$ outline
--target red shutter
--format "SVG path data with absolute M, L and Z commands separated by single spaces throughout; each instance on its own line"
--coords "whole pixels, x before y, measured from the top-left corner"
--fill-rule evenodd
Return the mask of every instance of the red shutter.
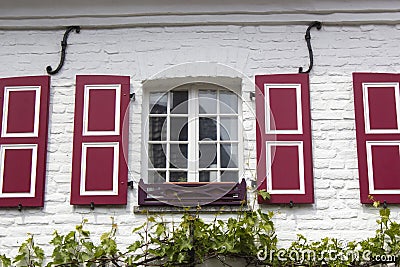
M 400 203 L 400 93 L 399 88 L 400 78 L 400 74 L 355 73 L 353 73 L 353 81 L 355 104 L 356 129 L 359 172 L 360 191 L 361 203 L 371 203 L 369 195 L 382 202 L 393 203 Z
M 93 204 L 97 205 L 112 204 L 127 204 L 127 177 L 128 173 L 127 164 L 128 126 L 128 111 L 130 96 L 130 88 L 129 77 L 123 76 L 88 76 L 76 76 L 75 120 L 74 127 L 73 162 L 71 192 L 71 204 L 78 205 Z
M 311 129 L 308 74 L 281 74 L 279 75 L 259 75 L 255 77 L 256 83 L 257 151 L 257 157 L 258 163 L 257 167 L 258 189 L 264 189 L 271 194 L 271 199 L 264 203 L 313 203 L 313 174 L 312 170 Z M 258 202 L 264 202 L 260 198 Z
M 44 202 L 44 194 L 48 123 L 49 96 L 50 76 L 33 76 L 31 77 L 21 77 L 0 79 L 0 103 L 2 107 L 0 110 L 0 127 L 1 131 L 0 136 L 0 207 L 23 205 L 21 206 L 43 206 Z

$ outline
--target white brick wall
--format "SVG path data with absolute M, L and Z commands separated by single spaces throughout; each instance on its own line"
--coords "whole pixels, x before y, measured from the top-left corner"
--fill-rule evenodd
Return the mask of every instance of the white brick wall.
M 256 166 L 254 101 L 250 101 L 249 92 L 254 90 L 254 78 L 255 74 L 296 73 L 299 66 L 308 67 L 308 54 L 304 37 L 307 23 L 289 25 L 235 26 L 223 25 L 209 26 L 127 27 L 111 29 L 101 28 L 83 28 L 80 34 L 71 33 L 64 67 L 60 73 L 51 77 L 50 116 L 45 203 L 44 208 L 25 209 L 20 213 L 16 208 L 0 208 L 0 252 L 15 255 L 17 246 L 26 239 L 26 232 L 34 233 L 38 244 L 43 245 L 50 241 L 52 232 L 56 229 L 62 232 L 70 231 L 86 217 L 89 221 L 88 227 L 95 236 L 108 230 L 113 216 L 119 227 L 120 241 L 122 249 L 133 240 L 128 236 L 133 227 L 140 225 L 146 217 L 133 213 L 133 208 L 137 203 L 137 190 L 129 191 L 127 207 L 96 207 L 93 212 L 87 207 L 74 207 L 69 204 L 72 152 L 75 74 L 104 74 L 127 75 L 131 77 L 131 91 L 136 93 L 136 101 L 130 104 L 130 141 L 129 160 L 130 178 L 138 181 L 141 177 L 141 145 L 142 81 L 150 79 L 184 77 L 188 76 L 237 77 L 242 78 L 243 118 L 245 145 L 243 153 L 246 164 L 245 176 L 249 179 L 254 175 Z M 298 232 L 312 239 L 317 239 L 328 235 L 346 240 L 371 236 L 376 226 L 377 210 L 360 204 L 359 194 L 352 83 L 352 72 L 360 71 L 377 72 L 400 72 L 399 57 L 400 27 L 396 25 L 362 23 L 355 25 L 343 25 L 339 23 L 324 25 L 320 31 L 312 30 L 312 43 L 314 51 L 314 68 L 310 75 L 311 104 L 315 197 L 315 205 L 296 205 L 291 209 L 285 206 L 263 206 L 263 210 L 274 210 L 278 237 L 286 244 L 296 238 Z M 55 68 L 59 61 L 60 42 L 64 31 L 52 29 L 30 30 L 0 29 L 0 77 L 7 77 L 45 74 L 47 64 Z M 392 207 L 394 218 L 399 219 L 400 208 Z

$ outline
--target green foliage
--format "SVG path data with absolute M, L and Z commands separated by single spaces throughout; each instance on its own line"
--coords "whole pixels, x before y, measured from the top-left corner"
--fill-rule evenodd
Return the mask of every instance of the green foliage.
M 264 189 L 260 189 L 262 190 L 258 190 L 257 192 L 260 197 L 264 200 L 270 199 L 270 194 Z
M 155 217 L 147 215 L 147 222 L 133 229 L 132 234 L 136 236 L 135 240 L 124 253 L 118 249 L 116 237 L 117 227 L 112 218 L 111 229 L 107 232 L 101 235 L 99 242 L 94 243 L 90 237 L 90 232 L 85 229 L 86 220 L 76 226 L 74 231 L 64 234 L 59 234 L 56 230 L 50 243 L 53 247 L 53 253 L 47 267 L 58 266 L 76 267 L 81 266 L 114 266 L 118 267 L 155 266 L 190 266 L 211 258 L 215 258 L 223 262 L 225 258 L 242 258 L 249 264 L 260 266 L 369 266 L 375 264 L 386 264 L 390 262 L 400 265 L 400 224 L 390 218 L 390 210 L 385 207 L 379 209 L 378 228 L 374 236 L 357 242 L 342 243 L 335 238 L 324 238 L 318 241 L 309 241 L 302 235 L 298 235 L 298 239 L 287 248 L 277 248 L 278 241 L 272 220 L 273 212 L 264 213 L 260 210 L 252 211 L 239 211 L 236 216 L 223 221 L 218 214 L 211 222 L 206 222 L 200 217 L 198 212 L 194 213 L 185 212 L 179 222 L 166 222 L 162 216 Z M 0 267 L 21 266 L 34 267 L 43 265 L 45 256 L 43 250 L 34 243 L 33 235 L 28 234 L 28 238 L 20 247 L 17 256 L 12 260 L 5 256 L 0 254 Z M 378 258 L 382 255 L 391 255 L 393 258 Z M 381 203 L 374 201 L 374 206 L 379 208 Z
M 67 265 L 73 267 L 78 266 L 82 263 L 86 262 L 93 258 L 95 248 L 94 244 L 90 240 L 90 231 L 84 230 L 84 226 L 87 220 L 83 220 L 82 224 L 76 226 L 74 231 L 72 231 L 65 235 L 59 234 L 56 230 L 53 234 L 53 238 L 50 243 L 55 247 L 52 254 L 52 261 L 47 264 L 48 267 L 55 265 Z
M 28 233 L 28 238 L 24 243 L 23 242 L 19 248 L 17 256 L 14 258 L 13 263 L 17 265 L 18 266 L 28 266 L 26 267 L 42 266 L 42 265 L 44 258 L 44 253 L 43 249 L 38 246 L 36 246 L 34 242 L 33 235 Z
M 7 257 L 3 254 L 4 255 L 0 255 L 0 264 L 1 262 L 0 266 L 7 267 L 11 266 L 11 259 Z
M 223 255 L 228 256 L 249 257 L 253 260 L 255 260 L 260 247 L 266 246 L 270 248 L 276 248 L 277 239 L 274 230 L 274 226 L 271 220 L 272 213 L 265 214 L 260 211 L 254 212 L 239 212 L 236 218 L 229 218 L 227 221 L 219 220 L 217 215 L 212 223 L 206 223 L 196 214 L 185 213 L 178 225 L 165 223 L 162 218 L 148 217 L 147 223 L 135 229 L 134 232 L 138 234 L 142 241 L 135 241 L 132 245 L 128 247 L 128 253 L 125 263 L 129 266 L 137 266 L 147 263 L 159 264 L 155 266 L 175 266 L 178 264 L 189 264 L 193 262 L 199 263 L 206 259 Z M 145 233 L 137 233 L 141 230 Z

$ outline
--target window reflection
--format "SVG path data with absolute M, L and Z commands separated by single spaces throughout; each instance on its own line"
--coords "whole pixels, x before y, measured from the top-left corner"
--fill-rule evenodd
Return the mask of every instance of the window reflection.
M 149 159 L 148 182 L 185 182 L 189 181 L 210 182 L 237 182 L 239 173 L 238 150 L 240 140 L 238 132 L 239 122 L 239 107 L 237 95 L 227 90 L 206 90 L 203 85 L 199 90 L 195 88 L 188 90 L 181 90 L 189 87 L 184 86 L 166 93 L 150 93 L 149 102 L 149 114 L 148 121 L 149 125 L 148 148 Z
M 166 117 L 150 117 L 149 120 L 149 140 L 152 141 L 162 141 L 166 140 L 167 136 L 167 124 Z
M 167 112 L 167 95 L 163 93 L 151 93 L 150 96 L 150 101 L 149 105 L 150 110 L 150 114 L 166 114 Z
M 211 140 L 217 140 L 217 123 L 216 118 L 201 117 L 199 120 L 199 139 L 202 140 L 206 140 L 204 139 Z
M 151 166 L 153 168 L 165 168 L 166 166 L 166 150 L 165 145 L 155 144 L 149 144 L 148 150 L 149 148 L 149 154 Z

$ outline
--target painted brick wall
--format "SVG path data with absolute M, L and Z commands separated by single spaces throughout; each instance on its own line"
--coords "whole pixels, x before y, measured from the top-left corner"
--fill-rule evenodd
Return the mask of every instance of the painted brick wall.
M 69 204 L 72 156 L 75 74 L 106 74 L 127 75 L 131 77 L 131 92 L 136 92 L 136 101 L 130 104 L 130 123 L 129 178 L 137 182 L 141 177 L 142 95 L 142 80 L 191 76 L 240 77 L 242 81 L 245 177 L 249 180 L 254 179 L 256 165 L 254 100 L 250 100 L 249 92 L 254 90 L 254 74 L 296 73 L 300 66 L 307 67 L 308 57 L 304 35 L 307 25 L 293 25 L 239 26 L 208 26 L 132 27 L 112 29 L 82 29 L 81 34 L 71 33 L 65 65 L 61 72 L 51 78 L 50 117 L 45 208 L 25 209 L 20 213 L 16 208 L 0 208 L 0 248 L 3 253 L 15 255 L 17 246 L 26 239 L 26 232 L 35 234 L 36 242 L 40 245 L 47 244 L 51 238 L 50 234 L 56 229 L 63 233 L 71 230 L 85 218 L 89 220 L 88 227 L 95 236 L 109 229 L 112 215 L 119 226 L 119 240 L 122 248 L 132 241 L 131 230 L 142 223 L 146 216 L 132 213 L 137 203 L 137 187 L 128 193 L 128 205 L 124 207 L 96 207 L 93 212 L 87 207 L 74 207 Z M 338 25 L 326 25 L 319 31 L 311 30 L 315 64 L 310 76 L 311 104 L 315 197 L 315 204 L 291 208 L 284 206 L 262 206 L 266 210 L 275 210 L 277 233 L 284 245 L 296 238 L 298 232 L 313 240 L 329 235 L 345 240 L 372 236 L 377 216 L 377 210 L 360 204 L 357 165 L 352 80 L 352 72 L 358 71 L 379 72 L 400 72 L 399 59 L 400 26 L 383 24 L 344 26 Z M 0 30 L 0 77 L 8 77 L 30 75 L 44 75 L 47 64 L 55 67 L 59 60 L 59 46 L 64 30 Z M 392 206 L 394 218 L 399 219 L 399 208 Z M 178 219 L 180 215 L 174 215 L 170 218 Z M 205 213 L 204 218 L 213 218 Z

